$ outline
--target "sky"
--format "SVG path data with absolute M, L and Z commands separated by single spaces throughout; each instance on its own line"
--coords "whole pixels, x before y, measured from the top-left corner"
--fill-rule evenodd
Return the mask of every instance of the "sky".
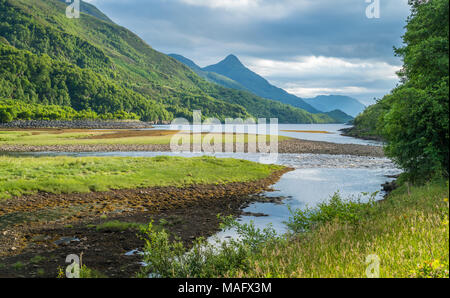
M 266 78 L 273 84 L 301 97 L 311 97 L 331 94 L 352 96 L 367 105 L 372 104 L 375 98 L 380 98 L 394 88 L 399 81 L 396 72 L 401 69 L 402 60 L 394 55 L 393 47 L 400 47 L 409 10 L 406 0 L 139 0 L 89 0 L 118 24 L 127 28 L 137 34 L 156 50 L 167 54 L 174 53 L 182 55 L 192 60 L 202 67 L 219 62 L 230 54 L 236 55 L 250 69 Z M 366 9 L 375 1 L 379 1 L 379 18 L 367 18 Z

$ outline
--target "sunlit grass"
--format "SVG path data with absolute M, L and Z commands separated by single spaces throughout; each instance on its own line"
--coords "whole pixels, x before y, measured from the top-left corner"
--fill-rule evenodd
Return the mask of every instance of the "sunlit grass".
M 179 186 L 197 184 L 209 184 L 250 181 L 268 177 L 273 171 L 283 168 L 279 166 L 260 164 L 242 160 L 230 159 L 221 159 L 210 157 L 189 158 L 173 157 L 133 158 L 127 157 L 85 157 L 81 158 L 69 157 L 12 157 L 0 156 L 0 198 L 5 198 L 38 192 L 63 193 L 84 193 L 94 191 L 105 191 L 113 189 L 126 189 L 159 186 Z
M 377 255 L 380 259 L 380 277 L 418 277 L 422 276 L 423 267 L 433 268 L 435 275 L 438 269 L 441 275 L 446 270 L 448 277 L 449 251 L 448 186 L 443 183 L 409 188 L 405 186 L 398 190 L 385 202 L 367 208 L 368 215 L 356 225 L 334 221 L 318 226 L 313 232 L 300 234 L 286 241 L 280 241 L 276 246 L 264 249 L 262 253 L 251 256 L 249 269 L 244 272 L 230 273 L 231 276 L 246 277 L 298 277 L 302 278 L 319 277 L 323 278 L 332 277 L 366 277 L 366 258 L 370 255 Z

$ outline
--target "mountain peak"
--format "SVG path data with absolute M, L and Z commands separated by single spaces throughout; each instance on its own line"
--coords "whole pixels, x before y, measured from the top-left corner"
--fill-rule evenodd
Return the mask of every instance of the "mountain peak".
M 221 63 L 234 64 L 239 65 L 243 65 L 239 59 L 238 57 L 233 54 L 231 54 L 227 56 Z

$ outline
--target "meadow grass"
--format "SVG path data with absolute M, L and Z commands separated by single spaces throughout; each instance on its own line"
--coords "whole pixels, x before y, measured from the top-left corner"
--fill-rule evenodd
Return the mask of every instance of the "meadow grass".
M 415 187 L 403 186 L 390 195 L 389 199 L 381 203 L 367 204 L 364 210 L 358 210 L 359 220 L 339 220 L 340 216 L 333 217 L 327 222 L 320 224 L 310 232 L 300 233 L 279 242 L 275 245 L 263 249 L 261 253 L 250 255 L 248 269 L 227 274 L 231 277 L 277 277 L 310 278 L 365 278 L 368 265 L 366 258 L 370 255 L 377 255 L 380 261 L 380 278 L 427 277 L 448 277 L 449 262 L 448 183 L 431 183 L 425 186 Z
M 111 130 L 100 131 L 90 130 L 67 130 L 60 133 L 54 133 L 58 130 L 38 130 L 6 131 L 0 131 L 0 145 L 19 145 L 40 146 L 63 145 L 112 145 L 116 144 L 121 145 L 163 145 L 170 144 L 173 134 L 167 134 L 160 136 L 156 135 L 152 136 L 133 136 L 133 131 L 130 129 L 130 137 L 126 137 L 126 131 L 121 131 L 125 136 L 114 138 L 97 138 L 118 132 Z M 268 135 L 234 134 L 233 139 L 233 143 L 247 143 L 250 141 L 257 141 L 262 138 L 266 138 L 266 142 L 270 141 L 270 136 Z M 216 143 L 221 143 L 225 142 L 225 134 L 213 133 L 211 135 Z M 278 136 L 278 141 L 290 139 L 290 137 Z M 191 133 L 191 143 L 195 143 L 197 139 Z M 202 134 L 202 143 L 207 134 Z
M 188 158 L 163 156 L 150 158 L 140 157 L 135 158 L 124 157 L 17 157 L 0 156 L 0 198 L 6 198 L 39 192 L 58 193 L 83 193 L 95 191 L 106 191 L 116 189 L 130 189 L 160 186 L 185 186 L 195 184 L 218 184 L 234 182 L 243 182 L 252 181 L 268 177 L 273 172 L 282 168 L 281 166 L 265 165 L 242 160 L 230 159 L 222 159 L 211 157 Z

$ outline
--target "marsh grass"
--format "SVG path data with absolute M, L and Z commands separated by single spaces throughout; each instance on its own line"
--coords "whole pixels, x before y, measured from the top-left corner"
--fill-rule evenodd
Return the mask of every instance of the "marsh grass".
M 14 157 L 0 156 L 0 199 L 40 192 L 57 193 L 84 193 L 98 191 L 106 191 L 116 189 L 132 189 L 159 186 L 184 186 L 196 184 L 218 184 L 236 182 L 247 182 L 265 178 L 283 167 L 272 165 L 264 165 L 248 161 L 232 159 L 222 159 L 211 157 L 205 157 L 189 158 L 160 156 L 151 158 L 141 157 L 136 158 L 126 157 L 84 157 L 80 158 L 72 157 Z

